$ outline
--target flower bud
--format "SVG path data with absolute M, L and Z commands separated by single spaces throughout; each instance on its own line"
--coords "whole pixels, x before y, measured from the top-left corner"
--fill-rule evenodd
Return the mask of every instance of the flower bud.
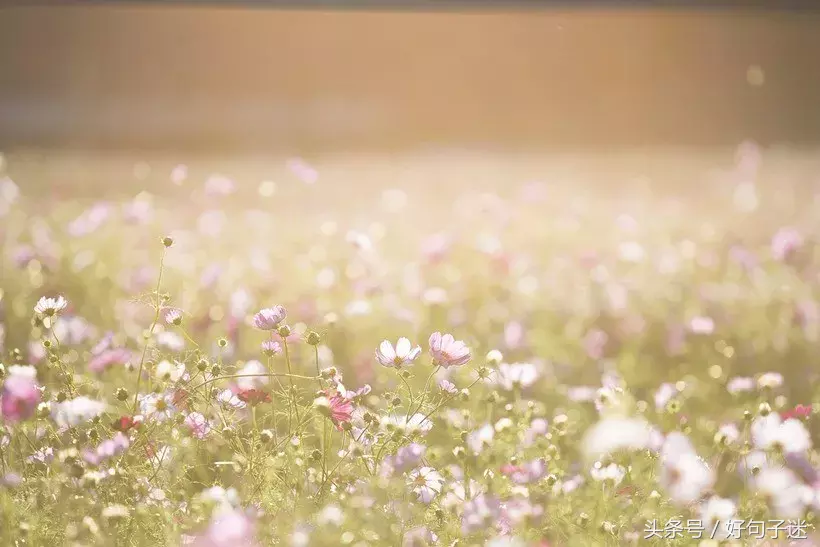
M 765 402 L 764 402 L 759 405 L 759 414 L 764 417 L 768 416 L 771 412 L 771 408 L 769 404 Z
M 274 435 L 272 431 L 268 429 L 263 429 L 265 430 L 260 431 L 260 438 L 261 442 L 266 444 L 271 442 L 274 438 Z
M 314 346 L 318 345 L 321 341 L 321 336 L 317 332 L 313 331 L 308 331 L 306 338 L 306 342 L 310 345 Z
M 128 399 L 128 392 L 125 388 L 121 387 L 116 390 L 115 395 L 116 399 L 120 401 L 124 401 Z
M 278 326 L 277 332 L 282 338 L 286 338 L 291 335 L 291 330 L 289 326 L 285 324 Z
M 164 246 L 164 247 L 169 248 L 173 245 L 174 242 L 172 238 L 168 236 L 167 236 L 162 239 L 162 242 Z

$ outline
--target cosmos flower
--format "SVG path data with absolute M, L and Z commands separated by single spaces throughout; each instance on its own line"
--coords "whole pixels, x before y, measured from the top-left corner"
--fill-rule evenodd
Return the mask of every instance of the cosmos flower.
M 179 381 L 185 373 L 185 364 L 181 362 L 177 361 L 172 362 L 168 360 L 161 360 L 156 366 L 154 370 L 154 375 L 160 380 L 174 382 Z
M 787 453 L 808 451 L 812 446 L 811 435 L 802 422 L 794 418 L 783 420 L 779 414 L 771 413 L 766 416 L 757 417 L 751 424 L 752 440 L 756 448 L 763 450 L 778 448 Z
M 451 334 L 445 334 L 443 335 L 439 332 L 434 332 L 429 339 L 429 343 L 430 353 L 433 359 L 433 364 L 439 366 L 446 368 L 453 366 L 461 366 L 467 363 L 471 358 L 470 350 L 463 341 L 456 341 Z
M 444 478 L 433 468 L 424 466 L 416 469 L 408 474 L 407 480 L 407 484 L 418 497 L 419 501 L 428 505 L 441 491 L 444 483 Z
M 409 339 L 403 337 L 398 340 L 395 347 L 387 340 L 383 340 L 375 352 L 375 357 L 380 364 L 387 367 L 398 368 L 409 365 L 418 358 L 422 350 L 419 346 L 413 348 Z
M 51 317 L 57 314 L 63 310 L 68 306 L 68 301 L 62 296 L 60 295 L 56 297 L 41 297 L 38 301 L 34 308 L 34 311 L 39 314 L 46 317 Z
M 240 510 L 232 510 L 217 513 L 205 532 L 194 540 L 193 547 L 255 547 L 259 545 L 255 537 L 255 522 Z
M 464 503 L 461 520 L 461 531 L 463 535 L 469 535 L 485 529 L 497 521 L 501 513 L 501 505 L 499 501 L 496 497 L 485 494 L 480 494 Z
M 544 459 L 538 459 L 518 465 L 507 464 L 503 465 L 500 470 L 502 474 L 510 478 L 511 481 L 516 484 L 528 484 L 540 480 L 546 473 L 546 467 Z
M 118 364 L 124 365 L 130 361 L 132 355 L 130 350 L 123 348 L 116 348 L 114 349 L 105 349 L 93 355 L 87 364 L 87 368 L 91 371 L 99 374 L 107 370 L 112 366 Z
M 146 395 L 141 396 L 139 400 L 139 405 L 141 410 L 141 414 L 154 421 L 162 422 L 171 418 L 176 412 L 176 408 L 173 402 L 173 393 L 165 393 L 161 394 L 155 393 L 151 393 Z
M 81 396 L 74 399 L 67 400 L 61 403 L 53 404 L 51 408 L 51 417 L 59 427 L 75 427 L 89 421 L 103 413 L 108 407 L 105 403 L 88 398 L 88 397 Z
M 802 517 L 806 506 L 813 495 L 809 486 L 802 483 L 791 470 L 777 466 L 762 468 L 754 480 L 754 488 L 767 502 L 772 511 L 779 517 L 786 519 L 794 519 Z
M 286 318 L 287 314 L 286 310 L 282 305 L 277 305 L 271 308 L 264 308 L 255 314 L 253 319 L 255 327 L 261 330 L 271 331 L 276 329 L 282 321 Z
M 184 423 L 188 428 L 191 434 L 196 438 L 201 440 L 207 437 L 212 429 L 211 423 L 208 420 L 204 415 L 198 412 L 191 412 L 185 418 Z
M 182 311 L 177 308 L 170 308 L 165 311 L 164 318 L 165 322 L 170 325 L 177 325 L 181 324 L 183 317 Z
M 652 429 L 649 423 L 639 418 L 629 418 L 614 417 L 601 420 L 586 431 L 582 442 L 583 452 L 588 459 L 594 460 L 621 450 L 637 450 L 649 448 L 652 441 Z
M 697 501 L 714 483 L 716 477 L 714 472 L 703 459 L 695 453 L 690 441 L 683 434 L 675 432 L 668 436 L 662 449 L 660 475 L 659 482 L 669 495 L 673 502 L 684 505 Z
M 531 386 L 538 380 L 538 371 L 535 365 L 531 363 L 501 363 L 493 376 L 495 383 L 507 391 L 511 391 L 517 388 L 526 388 Z
M 11 369 L 16 367 L 9 367 L 9 372 L 0 391 L 0 413 L 6 422 L 13 423 L 25 420 L 33 416 L 41 399 L 41 392 L 34 377 L 28 374 L 14 373 Z

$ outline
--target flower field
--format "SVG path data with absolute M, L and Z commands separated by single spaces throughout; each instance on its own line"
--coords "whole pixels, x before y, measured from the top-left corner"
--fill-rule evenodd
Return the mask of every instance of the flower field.
M 573 161 L 542 180 L 534 167 L 504 174 L 504 166 L 446 170 L 439 159 L 416 169 L 378 169 L 362 162 L 328 168 L 293 157 L 272 177 L 227 175 L 195 164 L 135 165 L 132 172 L 111 174 L 103 186 L 58 184 L 61 176 L 83 180 L 87 172 L 26 171 L 36 160 L 9 156 L 0 175 L 0 543 L 4 546 L 419 546 L 814 545 L 816 511 L 820 510 L 820 459 L 815 449 L 820 326 L 820 261 L 816 238 L 820 206 L 813 194 L 820 172 L 816 163 L 796 162 L 746 143 L 703 169 L 664 170 L 674 183 L 598 172 L 596 187 L 574 180 Z

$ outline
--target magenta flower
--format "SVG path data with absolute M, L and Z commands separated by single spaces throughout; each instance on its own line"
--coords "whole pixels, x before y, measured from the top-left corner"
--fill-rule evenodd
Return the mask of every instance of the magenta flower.
M 439 332 L 434 332 L 429 339 L 429 347 L 430 353 L 433 359 L 433 364 L 447 368 L 451 366 L 461 366 L 467 363 L 471 358 L 470 350 L 463 341 L 458 341 L 450 334 L 443 335 Z
M 284 307 L 280 305 L 278 305 L 271 308 L 264 308 L 254 315 L 254 324 L 258 329 L 270 331 L 276 329 L 279 325 L 286 317 L 287 313 Z
M 41 393 L 35 379 L 27 375 L 17 374 L 12 374 L 5 381 L 0 396 L 0 412 L 6 422 L 13 423 L 28 419 L 33 415 L 41 399 Z

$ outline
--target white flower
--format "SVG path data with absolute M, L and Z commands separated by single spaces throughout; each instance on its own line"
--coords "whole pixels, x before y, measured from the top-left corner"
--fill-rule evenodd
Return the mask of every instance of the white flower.
M 637 450 L 650 448 L 652 439 L 652 430 L 650 424 L 644 420 L 636 418 L 606 418 L 598 422 L 587 431 L 582 444 L 584 453 L 590 461 L 621 450 Z
M 264 365 L 258 360 L 249 360 L 237 373 L 236 383 L 239 389 L 243 391 L 247 390 L 256 389 L 269 383 L 268 371 Z
M 536 366 L 530 363 L 501 363 L 496 371 L 494 380 L 496 384 L 500 386 L 506 390 L 511 391 L 516 387 L 525 388 L 534 384 L 538 378 L 538 372 Z
M 176 409 L 173 403 L 173 394 L 163 394 L 151 393 L 141 397 L 139 401 L 141 414 L 155 421 L 161 422 L 171 418 L 174 414 Z
M 756 448 L 767 450 L 777 447 L 788 453 L 793 452 L 804 452 L 812 448 L 811 436 L 801 421 L 791 418 L 783 421 L 777 413 L 771 413 L 766 416 L 757 418 L 752 422 L 751 429 L 752 439 Z
M 770 507 L 778 517 L 790 519 L 802 517 L 807 503 L 813 492 L 807 492 L 810 488 L 803 484 L 792 471 L 781 467 L 770 467 L 761 470 L 754 480 L 755 489 L 766 498 Z
M 68 303 L 64 297 L 60 295 L 54 298 L 46 297 L 41 297 L 35 306 L 34 311 L 39 314 L 45 316 L 53 316 L 66 308 Z
M 342 525 L 344 521 L 344 515 L 340 507 L 336 505 L 328 505 L 320 511 L 316 518 L 317 523 L 321 526 L 333 525 L 338 527 Z
M 434 469 L 430 467 L 422 467 L 413 471 L 408 475 L 407 484 L 417 495 L 420 501 L 428 505 L 441 491 L 444 481 L 443 477 Z
M 164 331 L 157 333 L 156 338 L 157 345 L 174 352 L 181 352 L 185 347 L 185 342 L 183 336 L 171 331 Z
M 597 481 L 611 481 L 614 485 L 618 485 L 623 479 L 627 471 L 622 466 L 612 463 L 606 466 L 601 466 L 600 462 L 597 462 L 590 471 L 590 475 Z
M 222 405 L 236 409 L 241 409 L 247 407 L 246 403 L 242 401 L 238 397 L 233 391 L 229 389 L 225 389 L 217 394 L 217 401 L 221 403 Z
M 717 496 L 712 496 L 705 502 L 701 504 L 699 513 L 701 522 L 704 528 L 711 531 L 714 527 L 715 523 L 719 523 L 717 529 L 711 539 L 724 540 L 729 538 L 732 532 L 730 520 L 735 520 L 737 506 L 732 500 L 721 498 Z
M 489 446 L 492 442 L 494 438 L 495 431 L 492 425 L 486 424 L 481 427 L 473 431 L 468 434 L 466 442 L 468 446 L 474 454 L 480 454 L 485 446 Z
M 77 397 L 77 398 L 52 405 L 51 412 L 52 418 L 59 427 L 75 427 L 89 421 L 103 413 L 107 407 L 105 403 L 85 397 Z
M 469 485 L 469 492 L 467 488 L 464 480 L 448 484 L 449 490 L 442 500 L 442 505 L 447 509 L 452 510 L 460 506 L 466 501 L 480 494 L 484 493 L 485 489 L 481 484 L 471 478 L 468 483 Z
M 229 512 L 240 506 L 241 501 L 235 488 L 226 489 L 218 484 L 202 491 L 197 497 L 202 501 L 212 503 L 216 506 L 214 511 L 218 513 Z
M 171 362 L 167 360 L 164 360 L 156 365 L 154 372 L 156 377 L 161 380 L 176 382 L 185 374 L 185 364 L 177 361 Z
M 705 461 L 695 453 L 690 441 L 681 433 L 672 433 L 667 437 L 661 452 L 660 483 L 669 495 L 673 502 L 685 505 L 695 502 L 714 484 L 715 474 Z
M 433 422 L 420 413 L 415 413 L 407 419 L 404 414 L 393 414 L 385 416 L 380 420 L 383 427 L 388 428 L 393 427 L 405 431 L 408 435 L 417 432 L 425 435 L 433 426 Z
M 10 365 L 7 369 L 7 374 L 10 376 L 18 376 L 36 379 L 37 372 L 35 367 L 27 365 Z
M 397 342 L 395 347 L 387 340 L 382 341 L 375 353 L 377 361 L 383 366 L 399 368 L 410 364 L 418 358 L 422 350 L 420 346 L 413 348 L 409 339 L 402 337 Z
M 783 383 L 783 377 L 780 373 L 772 372 L 768 372 L 763 374 L 758 378 L 757 383 L 759 388 L 773 388 L 780 387 Z

